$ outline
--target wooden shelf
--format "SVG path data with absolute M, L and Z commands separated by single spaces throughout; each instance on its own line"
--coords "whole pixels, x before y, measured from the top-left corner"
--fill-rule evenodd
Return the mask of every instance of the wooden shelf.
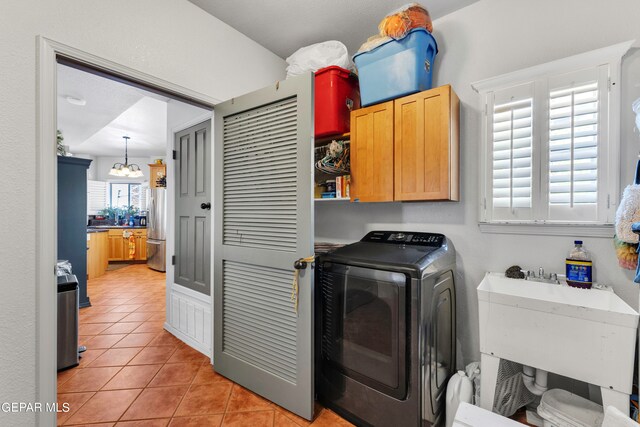
M 343 133 L 345 134 L 340 134 L 323 137 L 314 139 L 314 144 L 317 148 L 317 146 L 325 145 L 329 143 L 333 140 L 350 140 L 350 133 Z
M 315 198 L 314 201 L 317 202 L 327 202 L 332 201 L 336 202 L 343 201 L 350 201 L 350 198 Z

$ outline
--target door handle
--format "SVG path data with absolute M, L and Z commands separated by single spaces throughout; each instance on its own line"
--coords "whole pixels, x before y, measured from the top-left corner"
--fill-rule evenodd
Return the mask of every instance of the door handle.
M 211 203 L 209 202 L 205 203 L 203 203 L 200 205 L 201 209 L 206 210 L 210 210 L 211 208 Z
M 303 258 L 296 260 L 294 263 L 294 268 L 295 270 L 299 270 L 306 269 L 307 265 L 307 260 L 306 262 L 304 258 Z

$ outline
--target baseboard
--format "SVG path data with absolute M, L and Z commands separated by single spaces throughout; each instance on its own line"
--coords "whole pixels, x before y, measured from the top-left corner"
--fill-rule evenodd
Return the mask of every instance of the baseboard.
M 170 287 L 168 314 L 166 324 L 167 331 L 168 330 L 186 343 L 209 357 L 212 355 L 212 313 L 210 297 L 198 293 L 173 283 Z
M 203 346 L 202 344 L 193 339 L 187 335 L 174 328 L 167 322 L 165 322 L 164 327 L 166 330 L 178 338 L 186 344 L 198 351 L 209 358 L 211 358 L 211 351 Z

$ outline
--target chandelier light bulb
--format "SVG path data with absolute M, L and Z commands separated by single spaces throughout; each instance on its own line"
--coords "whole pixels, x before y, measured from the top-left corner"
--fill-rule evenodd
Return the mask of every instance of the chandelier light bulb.
M 131 139 L 127 136 L 122 136 L 125 140 L 125 159 L 124 163 L 120 163 L 116 162 L 112 167 L 108 175 L 135 178 L 144 176 L 140 168 L 137 164 L 128 164 L 128 140 Z

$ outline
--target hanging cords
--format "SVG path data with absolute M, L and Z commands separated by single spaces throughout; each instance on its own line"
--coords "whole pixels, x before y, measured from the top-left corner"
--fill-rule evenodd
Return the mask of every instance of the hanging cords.
M 315 260 L 315 256 L 309 256 L 311 257 L 302 258 L 298 260 L 294 264 L 294 274 L 292 286 L 291 300 L 294 304 L 294 310 L 296 314 L 298 313 L 299 291 L 299 274 L 300 270 L 306 268 L 306 264 L 311 263 Z M 300 268 L 297 266 L 300 265 Z

